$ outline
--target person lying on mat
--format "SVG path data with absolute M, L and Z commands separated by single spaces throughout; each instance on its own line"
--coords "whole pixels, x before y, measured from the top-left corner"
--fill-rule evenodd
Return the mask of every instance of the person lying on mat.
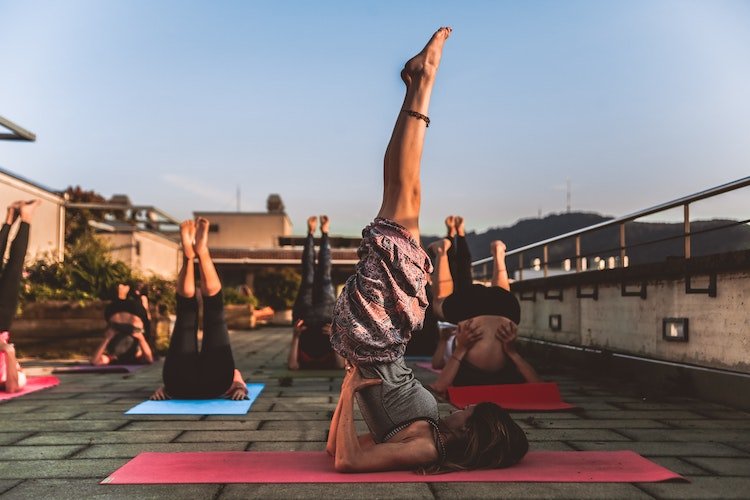
M 103 340 L 91 358 L 91 364 L 96 366 L 112 364 L 152 364 L 154 360 L 151 347 L 145 335 L 145 326 L 148 321 L 148 314 L 140 297 L 130 296 L 130 285 L 118 283 L 117 296 L 105 309 L 105 317 L 107 324 Z
M 246 399 L 248 392 L 240 371 L 235 368 L 223 304 L 222 286 L 208 249 L 209 220 L 200 217 L 195 220 L 184 221 L 180 226 L 180 233 L 183 250 L 183 263 L 176 282 L 176 319 L 163 369 L 163 385 L 152 394 L 151 400 L 180 399 L 212 399 L 224 397 L 236 400 Z M 201 298 L 203 303 L 203 334 L 200 352 L 198 348 L 198 324 L 199 308 L 196 293 L 194 260 L 197 256 L 199 266 Z
M 14 344 L 10 342 L 10 328 L 17 309 L 20 283 L 29 240 L 30 224 L 36 209 L 40 204 L 40 200 L 18 201 L 8 206 L 5 222 L 0 230 L 0 390 L 11 393 L 19 392 L 27 383 L 26 376 L 17 360 Z M 20 219 L 15 237 L 10 247 L 9 257 L 3 266 L 3 262 L 11 227 Z
M 510 466 L 519 461 L 529 448 L 525 434 L 503 409 L 492 403 L 473 406 L 440 419 L 436 398 L 416 380 L 403 355 L 412 332 L 421 329 L 427 304 L 425 286 L 431 266 L 429 258 L 419 245 L 420 164 L 428 118 L 428 105 L 444 43 L 451 33 L 451 28 L 440 28 L 420 53 L 406 63 L 400 76 L 406 85 L 406 95 L 385 154 L 383 200 L 378 216 L 364 229 L 355 274 L 348 279 L 334 309 L 331 340 L 334 349 L 349 362 L 329 431 L 327 450 L 334 458 L 334 469 L 343 472 L 357 472 L 416 469 L 431 473 L 443 471 Z M 370 432 L 362 436 L 357 435 L 353 415 L 355 398 Z
M 436 263 L 432 279 L 436 293 L 432 303 L 436 313 L 448 321 L 457 324 L 456 334 L 441 341 L 433 358 L 433 368 L 443 368 L 437 381 L 431 386 L 437 393 L 444 394 L 448 386 L 489 385 L 542 381 L 535 370 L 516 350 L 517 325 L 520 320 L 520 307 L 515 296 L 511 293 L 505 262 L 505 244 L 501 241 L 494 241 L 491 246 L 494 259 L 492 286 L 486 286 L 472 283 L 470 266 L 471 258 L 465 239 L 462 217 L 447 217 L 446 224 L 450 230 L 451 224 L 455 224 L 455 246 L 448 237 L 429 245 L 435 256 Z
M 326 215 L 320 215 L 321 238 L 317 266 L 315 262 L 314 233 L 316 229 L 317 218 L 313 216 L 308 218 L 307 223 L 308 231 L 302 255 L 302 279 L 293 308 L 293 334 L 288 359 L 289 370 L 310 369 L 343 368 L 344 360 L 335 353 L 330 343 L 331 321 L 335 299 L 335 294 L 331 276 L 331 252 L 328 234 L 330 221 Z

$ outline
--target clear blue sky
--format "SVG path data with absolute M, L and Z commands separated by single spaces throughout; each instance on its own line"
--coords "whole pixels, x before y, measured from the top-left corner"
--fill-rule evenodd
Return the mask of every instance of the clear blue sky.
M 104 194 L 127 193 L 134 202 L 156 205 L 181 218 L 196 210 L 235 210 L 238 184 L 243 211 L 264 210 L 268 193 L 280 193 L 299 234 L 308 214 L 329 213 L 335 233 L 356 234 L 375 214 L 380 204 L 382 157 L 404 91 L 398 75 L 404 61 L 419 50 L 437 26 L 450 24 L 455 32 L 447 43 L 430 113 L 432 118 L 423 161 L 423 233 L 442 232 L 442 217 L 451 212 L 465 215 L 470 229 L 509 225 L 516 219 L 565 210 L 565 181 L 571 179 L 573 209 L 621 215 L 750 174 L 750 2 L 742 1 L 401 1 L 176 1 L 124 0 L 0 1 L 0 114 L 37 133 L 37 143 L 0 142 L 0 166 L 57 189 L 77 184 Z M 699 215 L 747 216 L 747 193 L 695 208 Z

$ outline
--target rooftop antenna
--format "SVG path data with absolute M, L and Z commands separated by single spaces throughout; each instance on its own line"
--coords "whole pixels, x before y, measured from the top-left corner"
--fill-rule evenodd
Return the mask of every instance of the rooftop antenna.
M 567 180 L 566 178 L 566 199 L 567 213 L 571 213 L 571 182 L 569 177 Z

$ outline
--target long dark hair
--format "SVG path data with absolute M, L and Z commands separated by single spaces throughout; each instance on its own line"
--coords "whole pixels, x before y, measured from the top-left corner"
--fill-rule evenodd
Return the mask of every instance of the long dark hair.
M 462 470 L 502 468 L 514 465 L 524 457 L 528 450 L 528 442 L 525 433 L 504 409 L 494 403 L 484 402 L 476 405 L 473 412 L 467 419 L 464 430 L 456 432 L 449 432 L 445 445 L 446 451 L 445 460 L 425 467 L 420 472 L 427 474 L 432 474 Z

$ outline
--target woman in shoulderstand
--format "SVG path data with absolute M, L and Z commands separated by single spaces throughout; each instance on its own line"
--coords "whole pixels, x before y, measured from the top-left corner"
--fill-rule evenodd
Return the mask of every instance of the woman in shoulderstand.
M 236 400 L 246 399 L 248 390 L 240 372 L 235 366 L 224 312 L 222 286 L 209 252 L 207 243 L 209 226 L 209 220 L 200 217 L 196 221 L 188 220 L 179 225 L 184 258 L 177 280 L 176 293 L 176 319 L 163 369 L 163 386 L 155 391 L 151 400 L 177 399 L 210 399 L 224 397 Z M 198 301 L 196 296 L 194 258 L 198 258 L 201 280 L 200 287 L 203 305 L 203 335 L 200 352 L 198 348 Z
M 440 419 L 436 398 L 416 380 L 404 361 L 403 354 L 412 332 L 421 328 L 427 303 L 425 284 L 432 265 L 419 244 L 420 164 L 426 128 L 429 124 L 428 106 L 444 43 L 452 30 L 445 27 L 438 30 L 420 53 L 406 63 L 401 75 L 406 87 L 406 95 L 385 154 L 383 200 L 378 216 L 363 232 L 363 240 L 359 250 L 360 261 L 337 301 L 334 313 L 331 342 L 335 350 L 347 360 L 348 364 L 338 403 L 331 422 L 327 450 L 333 456 L 336 471 L 359 472 L 410 469 L 431 473 L 445 471 L 509 466 L 520 460 L 529 448 L 525 434 L 503 409 L 489 402 L 472 406 Z M 370 432 L 357 436 L 353 416 L 355 398 Z

